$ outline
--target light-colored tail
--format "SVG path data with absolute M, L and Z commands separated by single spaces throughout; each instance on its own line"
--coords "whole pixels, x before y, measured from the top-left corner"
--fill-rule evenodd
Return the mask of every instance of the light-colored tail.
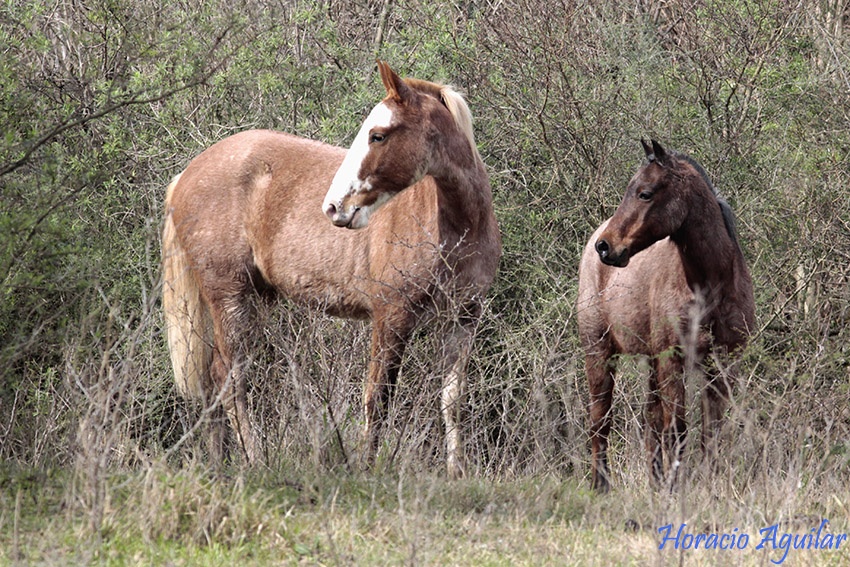
M 165 205 L 165 220 L 162 237 L 163 303 L 168 344 L 177 387 L 183 396 L 193 398 L 205 398 L 210 391 L 209 369 L 212 357 L 212 327 L 210 315 L 201 297 L 200 289 L 187 261 L 184 251 L 178 241 L 171 211 L 171 196 L 181 175 L 177 175 L 167 189 Z

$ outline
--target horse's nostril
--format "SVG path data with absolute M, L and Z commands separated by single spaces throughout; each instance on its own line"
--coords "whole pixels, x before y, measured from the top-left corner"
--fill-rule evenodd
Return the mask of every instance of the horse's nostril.
M 328 217 L 332 219 L 336 216 L 337 212 L 337 208 L 335 204 L 331 203 L 327 205 L 325 212 Z
M 607 256 L 610 250 L 609 244 L 605 240 L 599 239 L 596 244 L 596 249 L 599 255 L 603 257 Z

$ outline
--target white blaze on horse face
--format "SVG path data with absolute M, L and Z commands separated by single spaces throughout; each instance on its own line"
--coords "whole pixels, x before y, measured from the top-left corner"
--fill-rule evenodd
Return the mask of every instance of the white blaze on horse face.
M 391 125 L 393 112 L 383 101 L 375 107 L 364 122 L 354 140 L 347 154 L 335 175 L 323 203 L 323 210 L 335 225 L 359 228 L 366 226 L 370 214 L 388 200 L 389 196 L 381 195 L 373 204 L 359 208 L 352 205 L 345 211 L 343 204 L 346 197 L 371 190 L 372 186 L 369 179 L 360 179 L 361 167 L 370 150 L 369 138 L 373 128 L 386 128 Z

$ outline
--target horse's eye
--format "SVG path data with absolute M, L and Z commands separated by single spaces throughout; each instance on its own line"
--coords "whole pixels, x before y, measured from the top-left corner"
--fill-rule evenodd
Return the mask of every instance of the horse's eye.
M 653 193 L 650 191 L 642 191 L 638 194 L 638 198 L 643 201 L 649 201 L 653 198 Z
M 381 133 L 372 133 L 369 139 L 369 143 L 379 143 L 383 142 L 386 138 L 386 135 Z

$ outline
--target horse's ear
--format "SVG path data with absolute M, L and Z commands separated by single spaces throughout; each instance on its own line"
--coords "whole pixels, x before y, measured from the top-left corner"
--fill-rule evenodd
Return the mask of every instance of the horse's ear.
M 651 140 L 652 148 L 652 152 L 658 162 L 662 164 L 666 164 L 667 154 L 665 150 L 655 139 Z
M 408 95 L 410 90 L 408 86 L 389 66 L 385 61 L 378 60 L 377 62 L 382 82 L 387 92 L 387 97 L 391 98 L 397 102 L 404 102 Z
M 654 161 L 655 157 L 652 147 L 645 139 L 640 139 L 641 143 L 645 152 L 646 157 L 648 161 Z

